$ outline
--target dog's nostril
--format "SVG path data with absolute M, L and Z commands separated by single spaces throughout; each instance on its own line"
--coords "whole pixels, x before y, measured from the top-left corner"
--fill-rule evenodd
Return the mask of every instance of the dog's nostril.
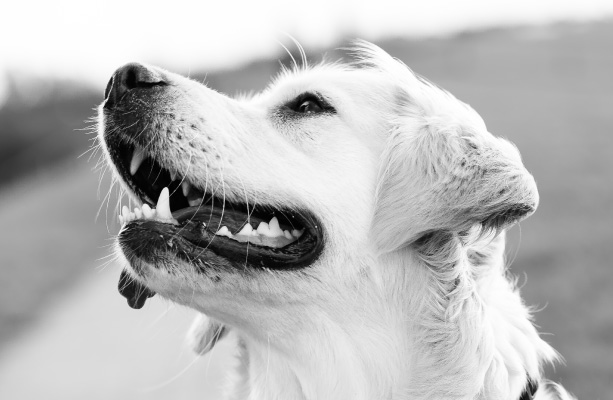
M 115 105 L 118 100 L 127 92 L 136 88 L 148 88 L 167 84 L 162 74 L 155 70 L 138 63 L 129 63 L 118 69 L 113 75 L 107 85 L 105 92 L 105 108 L 110 108 Z
M 134 68 L 131 68 L 126 71 L 124 78 L 124 82 L 125 86 L 129 89 L 132 89 L 138 86 L 138 81 L 137 74 Z

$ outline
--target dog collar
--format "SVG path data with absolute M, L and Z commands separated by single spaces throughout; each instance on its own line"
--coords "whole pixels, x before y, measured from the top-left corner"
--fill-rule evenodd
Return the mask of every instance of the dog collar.
M 534 396 L 536 393 L 538 389 L 538 382 L 528 378 L 528 381 L 525 388 L 520 397 L 519 400 L 533 400 Z

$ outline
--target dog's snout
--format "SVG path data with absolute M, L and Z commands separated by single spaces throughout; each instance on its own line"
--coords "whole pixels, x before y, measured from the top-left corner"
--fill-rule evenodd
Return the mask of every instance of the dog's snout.
M 138 88 L 149 88 L 167 84 L 162 74 L 155 70 L 139 63 L 129 63 L 117 69 L 109 81 L 105 90 L 105 108 L 110 108 L 114 106 L 124 94 L 133 89 Z

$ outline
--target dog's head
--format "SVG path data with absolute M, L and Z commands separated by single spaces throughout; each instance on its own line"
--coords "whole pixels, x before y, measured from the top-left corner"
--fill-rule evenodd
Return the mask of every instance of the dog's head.
M 191 80 L 154 67 L 131 63 L 119 69 L 108 84 L 105 101 L 100 107 L 100 139 L 121 182 L 140 207 L 134 212 L 124 209 L 118 243 L 135 279 L 149 290 L 196 309 L 258 341 L 293 340 L 323 326 L 331 319 L 346 327 L 358 316 L 382 311 L 371 304 L 391 302 L 386 293 L 394 292 L 395 302 L 412 286 L 426 283 L 399 277 L 397 268 L 389 267 L 389 260 L 417 258 L 452 262 L 467 251 L 468 243 L 483 232 L 498 232 L 535 211 L 539 199 L 533 178 L 523 166 L 517 149 L 508 142 L 490 134 L 475 110 L 419 76 L 375 46 L 360 43 L 356 62 L 349 65 L 334 64 L 283 72 L 264 92 L 248 98 L 232 99 Z M 196 332 L 209 335 L 206 322 Z M 404 272 L 417 267 L 409 262 L 403 264 Z

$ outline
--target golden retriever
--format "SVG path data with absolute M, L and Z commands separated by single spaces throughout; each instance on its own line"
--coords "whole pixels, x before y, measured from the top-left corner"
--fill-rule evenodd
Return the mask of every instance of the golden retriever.
M 353 61 L 284 70 L 264 92 L 235 100 L 192 80 L 152 66 L 134 63 L 118 68 L 107 86 L 104 103 L 99 107 L 99 140 L 117 176 L 139 207 L 122 210 L 117 246 L 126 264 L 120 279 L 120 290 L 133 308 L 140 308 L 155 293 L 201 312 L 190 333 L 194 349 L 203 354 L 230 330 L 238 337 L 238 364 L 227 399 L 333 399 L 569 399 L 562 387 L 541 378 L 541 364 L 556 359 L 555 351 L 539 337 L 512 279 L 508 277 L 504 259 L 505 229 L 536 211 L 539 199 L 535 182 L 512 144 L 489 133 L 482 119 L 474 110 L 370 43 L 356 42 Z

